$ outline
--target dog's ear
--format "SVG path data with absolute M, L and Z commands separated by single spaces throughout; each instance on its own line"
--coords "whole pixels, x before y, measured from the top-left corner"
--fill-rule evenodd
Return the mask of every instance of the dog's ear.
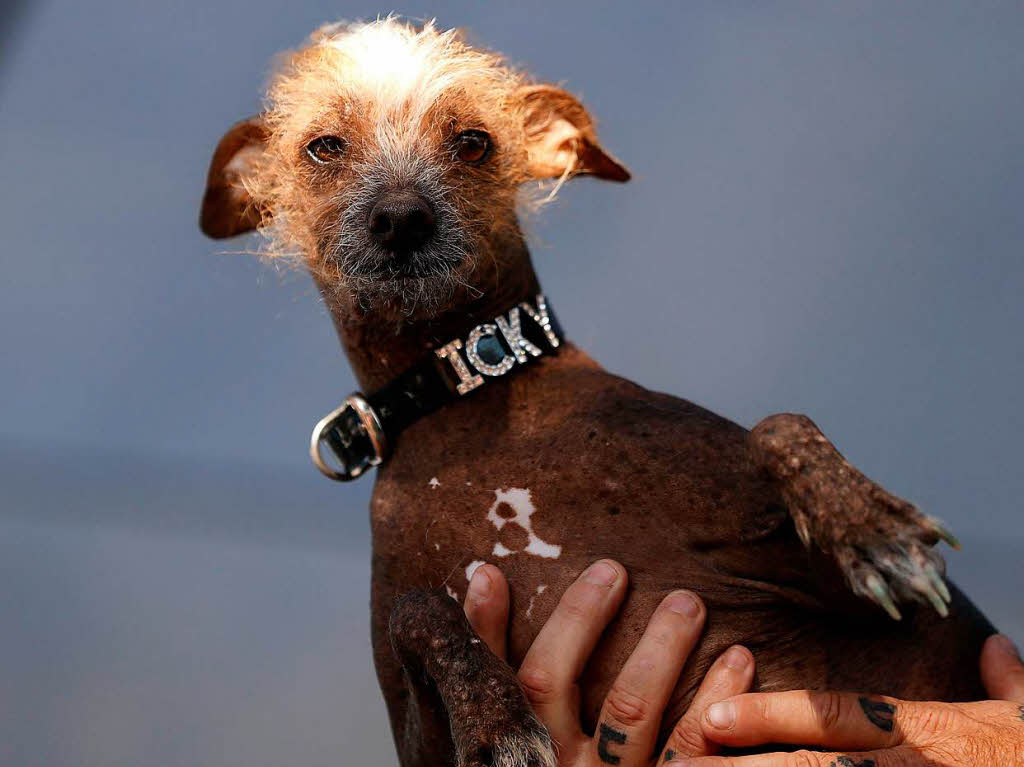
M 579 101 L 566 91 L 552 85 L 531 85 L 521 87 L 517 93 L 522 111 L 528 161 L 528 173 L 536 179 L 558 178 L 567 175 L 591 175 L 603 179 L 623 182 L 629 180 L 631 174 L 620 162 L 603 150 L 597 140 L 593 120 Z
M 200 214 L 200 228 L 208 236 L 215 239 L 227 238 L 253 230 L 261 223 L 261 216 L 243 183 L 244 175 L 254 170 L 266 148 L 267 130 L 262 116 L 256 116 L 233 125 L 217 145 L 210 166 Z

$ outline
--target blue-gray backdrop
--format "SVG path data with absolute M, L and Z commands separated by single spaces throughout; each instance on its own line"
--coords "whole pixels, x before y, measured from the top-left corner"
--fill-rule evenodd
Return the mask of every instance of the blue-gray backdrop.
M 396 8 L 343 0 L 9 2 L 0 11 L 0 355 L 0 762 L 9 766 L 393 764 L 367 642 L 368 482 L 342 487 L 321 479 L 306 462 L 307 430 L 353 383 L 310 282 L 204 240 L 194 224 L 210 151 L 226 126 L 257 109 L 271 54 L 298 43 L 320 22 L 397 11 L 471 29 L 476 39 L 580 93 L 599 120 L 603 139 L 636 173 L 629 187 L 578 181 L 532 226 L 536 262 L 569 333 L 612 370 L 697 401 L 748 426 L 772 411 L 810 413 L 859 467 L 951 523 L 966 549 L 948 557 L 952 573 L 1002 627 L 1024 640 L 1021 500 L 1024 244 L 1024 6 L 1017 2 L 714 2 L 660 3 L 412 1 Z

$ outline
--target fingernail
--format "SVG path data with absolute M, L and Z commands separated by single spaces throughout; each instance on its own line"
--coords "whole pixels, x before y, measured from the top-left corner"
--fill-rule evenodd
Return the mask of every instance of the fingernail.
M 668 609 L 675 613 L 683 615 L 691 619 L 697 618 L 700 613 L 700 606 L 692 594 L 686 591 L 682 591 L 673 594 L 668 597 L 665 602 Z
M 730 729 L 734 725 L 736 717 L 736 712 L 734 704 L 730 702 L 722 702 L 713 704 L 707 709 L 706 716 L 707 721 L 716 729 Z
M 1021 661 L 1020 652 L 1014 643 L 1006 635 L 998 634 L 993 637 L 990 641 L 995 645 L 997 650 L 1002 653 L 1011 656 L 1018 661 Z
M 724 654 L 724 662 L 727 667 L 734 670 L 740 670 L 745 669 L 749 662 L 749 658 L 748 654 L 738 647 L 732 647 Z
M 588 582 L 598 585 L 607 586 L 614 584 L 618 576 L 618 571 L 608 563 L 604 562 L 597 562 L 589 567 L 584 574 L 584 579 Z
M 474 574 L 469 585 L 469 595 L 473 600 L 478 602 L 486 600 L 490 596 L 492 586 L 490 577 L 481 567 Z

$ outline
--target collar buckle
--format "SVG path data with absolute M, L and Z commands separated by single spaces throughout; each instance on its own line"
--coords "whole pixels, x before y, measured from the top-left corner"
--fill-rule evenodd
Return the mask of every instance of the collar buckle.
M 339 481 L 349 481 L 357 478 L 369 468 L 379 465 L 387 458 L 389 450 L 388 442 L 379 416 L 364 396 L 359 391 L 347 396 L 342 405 L 322 418 L 313 429 L 310 444 L 310 455 L 314 464 L 326 477 Z M 322 447 L 325 442 L 337 460 L 339 467 L 332 466 L 324 457 Z

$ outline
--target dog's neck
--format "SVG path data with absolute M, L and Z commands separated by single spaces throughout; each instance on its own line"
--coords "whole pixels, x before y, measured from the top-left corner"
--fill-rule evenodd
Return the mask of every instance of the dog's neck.
M 539 290 L 539 283 L 524 241 L 518 235 L 514 241 L 502 247 L 502 272 L 499 278 L 481 294 L 478 289 L 455 300 L 452 307 L 431 318 L 405 321 L 396 326 L 395 322 L 384 320 L 374 312 L 361 309 L 356 301 L 332 297 L 332 291 L 321 290 L 358 383 L 364 392 L 373 392 L 405 371 L 430 350 L 439 348 L 478 324 L 491 321 L 496 316 L 522 301 L 533 301 Z

